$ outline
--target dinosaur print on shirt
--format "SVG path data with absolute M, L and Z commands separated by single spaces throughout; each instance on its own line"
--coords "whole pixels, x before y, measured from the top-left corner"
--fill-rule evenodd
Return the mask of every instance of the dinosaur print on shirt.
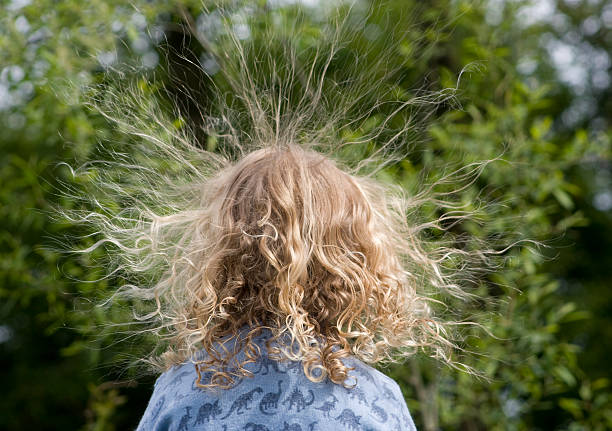
M 266 356 L 244 365 L 253 377 L 238 378 L 233 386 L 228 389 L 199 387 L 196 383 L 197 379 L 196 365 L 189 361 L 170 369 L 159 377 L 149 404 L 136 431 L 206 431 L 210 430 L 229 431 L 356 431 L 364 430 L 381 431 L 416 431 L 400 389 L 393 380 L 354 358 L 345 358 L 347 366 L 354 368 L 346 387 L 336 384 L 325 378 L 318 382 L 312 382 L 304 375 L 302 363 L 296 362 L 276 362 Z M 265 343 L 255 337 L 256 341 L 265 355 Z M 206 384 L 211 374 L 203 374 L 202 383 Z
M 244 410 L 250 410 L 250 404 L 253 400 L 254 394 L 261 393 L 263 392 L 262 388 L 258 387 L 250 391 L 239 396 L 233 403 L 230 409 L 226 415 L 220 419 L 225 419 L 233 413 L 236 412 L 236 414 L 242 414 Z
M 283 401 L 283 405 L 286 405 L 288 402 L 288 409 L 290 412 L 295 404 L 298 413 L 307 407 L 311 405 L 314 401 L 314 394 L 312 390 L 309 390 L 309 394 L 310 396 L 308 402 L 305 398 L 301 391 L 296 387 L 291 393 L 291 395 L 287 399 Z
M 278 407 L 278 402 L 280 398 L 282 392 L 281 385 L 283 380 L 278 380 L 278 392 L 270 392 L 266 393 L 260 402 L 259 407 L 260 411 L 264 414 L 269 415 L 275 414 L 275 411 Z
M 214 403 L 206 403 L 201 406 L 198 412 L 196 421 L 194 425 L 202 424 L 206 422 L 210 422 L 211 420 L 216 418 L 216 416 L 221 415 L 222 411 L 219 406 L 219 400 L 215 400 Z

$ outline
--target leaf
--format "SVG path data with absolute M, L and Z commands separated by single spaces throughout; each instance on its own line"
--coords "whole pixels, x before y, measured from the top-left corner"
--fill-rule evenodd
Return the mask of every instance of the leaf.
M 573 209 L 574 205 L 573 201 L 569 194 L 567 193 L 563 190 L 559 188 L 557 188 L 553 190 L 553 194 L 557 200 L 565 209 L 569 210 Z
M 565 383 L 569 386 L 571 387 L 575 386 L 576 382 L 576 378 L 575 377 L 567 367 L 560 365 L 555 367 L 554 367 L 553 371 L 555 375 L 556 375 Z
M 583 416 L 581 405 L 579 401 L 575 399 L 565 398 L 561 398 L 559 401 L 559 406 L 565 410 L 572 414 L 573 417 L 580 420 Z

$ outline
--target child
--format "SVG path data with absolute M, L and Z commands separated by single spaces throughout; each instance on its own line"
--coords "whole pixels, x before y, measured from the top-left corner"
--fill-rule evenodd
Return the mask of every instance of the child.
M 442 336 L 417 292 L 417 275 L 405 270 L 410 263 L 431 264 L 412 235 L 401 207 L 401 198 L 373 180 L 344 173 L 329 157 L 296 145 L 281 145 L 255 150 L 213 176 L 203 187 L 202 207 L 189 224 L 189 239 L 182 236 L 185 266 L 172 266 L 165 283 L 182 289 L 169 295 L 176 301 L 166 310 L 176 316 L 171 348 L 164 356 L 166 370 L 159 378 L 138 430 L 239 430 L 252 431 L 309 430 L 415 430 L 398 384 L 366 363 L 392 360 L 394 351 L 404 355 Z

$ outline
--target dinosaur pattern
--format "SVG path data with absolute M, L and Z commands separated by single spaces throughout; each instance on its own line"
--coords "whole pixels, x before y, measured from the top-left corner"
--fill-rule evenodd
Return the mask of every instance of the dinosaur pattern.
M 296 387 L 291 393 L 289 397 L 283 401 L 283 405 L 289 404 L 287 408 L 290 412 L 295 404 L 298 413 L 307 407 L 313 404 L 314 400 L 314 395 L 313 391 L 309 389 L 310 398 L 309 398 L 308 402 L 300 390 Z
M 267 356 L 259 359 L 259 369 L 254 373 L 265 375 L 269 374 L 271 368 L 274 373 L 286 373 L 286 371 L 281 370 L 279 366 L 280 365 L 277 361 L 272 360 Z
M 371 383 L 375 385 L 376 381 L 373 376 L 373 374 L 364 368 L 357 368 L 356 370 L 357 374 L 361 376 Z
M 186 370 L 181 372 L 172 378 L 172 380 L 167 384 L 166 389 L 169 387 L 176 387 L 180 385 L 185 377 L 190 376 L 193 374 Z
M 189 430 L 188 425 L 189 420 L 192 418 L 190 414 L 191 407 L 185 407 L 186 412 L 181 418 L 178 426 L 177 431 L 187 431 Z
M 282 392 L 281 385 L 283 380 L 278 380 L 278 392 L 269 392 L 264 396 L 260 402 L 259 407 L 260 411 L 264 414 L 271 415 L 276 413 L 270 410 L 274 409 L 274 410 L 278 408 L 278 402 L 280 398 Z
M 244 431 L 271 431 L 265 425 L 261 424 L 257 424 L 250 422 L 243 427 Z
M 357 401 L 357 402 L 366 406 L 368 405 L 367 399 L 364 391 L 358 386 L 354 386 L 356 387 L 348 388 L 343 388 L 346 392 L 349 398 Z
M 219 400 L 215 400 L 214 403 L 206 403 L 202 405 L 199 409 L 197 417 L 194 425 L 202 424 L 216 418 L 219 415 L 223 412 L 219 406 Z
M 386 385 L 383 385 L 382 389 L 384 398 L 385 398 L 388 400 L 390 400 L 397 401 L 397 400 L 391 389 Z
M 295 423 L 291 424 L 284 422 L 284 427 L 279 431 L 304 431 L 302 427 L 299 423 Z M 308 431 L 314 431 L 315 427 L 317 424 L 316 420 L 315 422 L 311 422 L 308 426 Z
M 154 405 L 151 419 L 154 421 L 158 416 L 160 413 L 163 406 L 165 402 L 165 396 L 161 396 L 158 401 Z
M 393 431 L 402 431 L 401 421 L 397 415 L 392 413 L 391 415 L 393 420 Z
M 335 418 L 345 429 L 355 430 L 359 430 L 361 427 L 360 421 L 362 417 L 356 415 L 353 410 L 346 408 L 341 412 L 339 416 Z
M 194 384 L 197 377 L 194 362 L 187 361 L 163 373 L 156 383 L 152 397 L 136 431 L 202 431 L 206 430 L 239 431 L 321 431 L 325 430 L 344 431 L 385 431 L 389 430 L 416 431 L 408 409 L 398 386 L 393 380 L 354 358 L 345 358 L 347 366 L 352 368 L 346 387 L 333 383 L 325 376 L 320 382 L 312 382 L 305 376 L 301 362 L 278 362 L 271 359 L 265 354 L 265 342 L 254 338 L 261 348 L 262 356 L 244 365 L 253 376 L 238 379 L 230 389 L 201 388 Z
M 381 423 L 385 423 L 388 419 L 388 415 L 385 409 L 384 409 L 376 404 L 377 400 L 378 402 L 378 397 L 375 397 L 371 404 L 371 411 L 375 418 L 381 422 Z
M 260 386 L 254 389 L 241 395 L 233 402 L 231 407 L 227 414 L 220 419 L 225 419 L 235 412 L 238 414 L 242 414 L 246 410 L 250 410 L 250 404 L 253 400 L 255 394 L 264 392 Z
M 336 398 L 332 393 L 331 397 L 331 401 L 326 401 L 321 405 L 317 407 L 315 407 L 315 409 L 321 411 L 325 417 L 329 418 L 330 416 L 330 412 L 335 409 L 336 403 L 338 402 L 338 398 Z

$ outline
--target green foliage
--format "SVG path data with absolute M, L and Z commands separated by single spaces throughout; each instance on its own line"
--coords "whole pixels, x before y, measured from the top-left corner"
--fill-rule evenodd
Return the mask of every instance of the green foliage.
M 359 53 L 374 80 L 382 80 L 391 97 L 409 99 L 418 88 L 458 88 L 457 104 L 440 107 L 426 128 L 414 131 L 411 156 L 380 174 L 412 190 L 419 175 L 434 179 L 444 173 L 439 168 L 501 157 L 485 169 L 477 181 L 461 192 L 461 201 L 475 204 L 480 195 L 495 203 L 479 213 L 479 224 L 464 224 L 457 228 L 486 240 L 501 231 L 516 232 L 516 238 L 531 238 L 549 246 L 536 252 L 518 246 L 508 253 L 508 269 L 479 280 L 478 292 L 491 300 L 478 303 L 474 313 L 495 337 L 483 336 L 482 332 L 467 333 L 465 363 L 483 372 L 483 379 L 418 358 L 388 370 L 400 383 L 419 429 L 510 430 L 545 429 L 596 430 L 612 429 L 612 392 L 606 366 L 610 323 L 611 213 L 605 197 L 612 193 L 609 114 L 610 86 L 575 91 L 557 72 L 542 42 L 564 32 L 545 22 L 525 24 L 519 11 L 527 2 L 481 2 L 439 0 L 426 5 L 404 0 L 372 2 L 376 7 L 361 32 L 339 55 Z M 176 50 L 185 49 L 185 30 L 177 24 L 202 12 L 198 2 L 137 2 L 138 9 L 124 6 L 124 2 L 95 0 L 86 3 L 64 0 L 52 4 L 12 2 L 0 12 L 0 153 L 0 358 L 5 389 L 0 428 L 10 430 L 27 428 L 101 430 L 134 428 L 151 393 L 150 378 L 138 387 L 128 383 L 130 375 L 106 365 L 137 351 L 138 346 L 110 344 L 114 334 L 100 331 L 100 325 L 120 319 L 125 310 L 117 309 L 114 316 L 86 306 L 116 286 L 113 278 L 100 280 L 103 252 L 66 258 L 47 247 L 63 235 L 88 235 L 68 223 L 51 217 L 53 206 L 72 208 L 78 204 L 56 193 L 61 185 L 80 186 L 59 162 L 79 163 L 99 155 L 97 141 L 120 142 L 125 136 L 81 103 L 81 85 L 104 81 L 103 68 L 127 63 L 126 80 L 155 72 L 172 93 L 173 80 L 206 94 L 186 65 L 171 56 L 160 59 L 159 45 L 164 41 Z M 572 8 L 559 0 L 557 8 L 576 35 L 585 18 L 603 14 L 603 5 L 593 2 Z M 305 53 L 322 34 L 315 15 L 302 14 L 299 32 Z M 372 115 L 364 123 L 337 132 L 340 139 L 358 139 L 380 125 L 383 116 Z M 610 52 L 610 31 L 603 25 L 598 32 L 581 36 L 595 48 Z M 377 54 L 388 40 L 399 41 L 397 54 L 387 62 L 377 62 Z M 255 15 L 250 25 L 255 48 L 261 43 L 257 29 L 265 28 L 270 15 Z M 594 108 L 582 117 L 574 115 L 577 102 L 588 96 Z M 179 129 L 194 119 L 187 104 L 174 124 Z M 390 127 L 399 128 L 413 118 L 396 115 Z M 199 56 L 207 50 L 191 39 L 187 47 Z M 343 62 L 332 63 L 332 75 L 341 80 Z M 296 18 L 296 6 L 284 6 L 287 20 Z M 211 150 L 219 143 L 209 135 L 203 142 Z M 79 245 L 90 246 L 95 239 L 84 236 Z M 363 145 L 364 155 L 373 150 L 376 142 Z M 535 62 L 530 73 L 526 73 L 525 59 Z

